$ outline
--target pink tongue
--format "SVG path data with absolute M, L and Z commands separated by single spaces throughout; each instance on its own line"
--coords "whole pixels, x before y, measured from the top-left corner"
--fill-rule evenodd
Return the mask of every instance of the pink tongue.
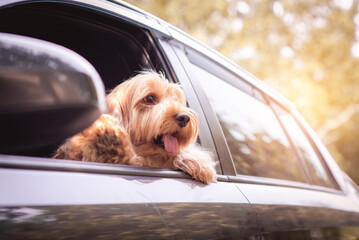
M 165 146 L 165 151 L 171 154 L 176 154 L 178 151 L 178 143 L 177 139 L 169 134 L 167 134 L 163 136 L 164 148 Z

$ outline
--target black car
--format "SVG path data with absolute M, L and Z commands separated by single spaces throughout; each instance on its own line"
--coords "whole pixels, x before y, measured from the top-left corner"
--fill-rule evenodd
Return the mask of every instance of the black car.
M 340 169 L 318 137 L 298 113 L 293 105 L 253 76 L 216 52 L 163 21 L 124 2 L 99 0 L 52 0 L 44 1 L 6 0 L 0 2 L 0 233 L 0 239 L 298 239 L 359 239 L 359 187 Z M 217 161 L 218 182 L 206 185 L 179 171 L 131 166 L 50 159 L 55 150 L 65 139 L 89 126 L 105 110 L 104 93 L 143 69 L 152 69 L 163 72 L 170 81 L 181 83 L 190 107 L 196 110 L 200 123 L 199 143 L 214 154 Z

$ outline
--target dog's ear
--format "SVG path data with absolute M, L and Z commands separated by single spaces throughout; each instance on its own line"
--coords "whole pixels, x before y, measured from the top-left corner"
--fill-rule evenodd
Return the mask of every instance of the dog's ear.
M 107 113 L 112 115 L 116 117 L 122 125 L 126 126 L 127 125 L 129 121 L 128 110 L 128 102 L 129 86 L 128 82 L 124 82 L 116 87 L 108 94 L 106 98 L 107 108 Z

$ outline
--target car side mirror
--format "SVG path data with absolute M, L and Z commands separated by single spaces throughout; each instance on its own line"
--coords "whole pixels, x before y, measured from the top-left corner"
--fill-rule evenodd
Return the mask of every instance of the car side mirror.
M 92 124 L 106 108 L 104 87 L 100 77 L 92 65 L 79 55 L 70 50 L 55 44 L 32 38 L 4 33 L 0 33 L 0 153 L 19 153 L 57 143 L 83 130 Z

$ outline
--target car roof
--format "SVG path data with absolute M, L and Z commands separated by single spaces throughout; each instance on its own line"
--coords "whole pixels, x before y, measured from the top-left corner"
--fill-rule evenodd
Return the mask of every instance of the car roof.
M 264 92 L 280 104 L 290 111 L 295 111 L 295 107 L 292 103 L 270 87 L 265 83 L 217 51 L 194 38 L 188 34 L 165 21 L 141 9 L 121 0 L 74 0 L 70 1 L 66 0 L 50 0 L 47 2 L 53 2 L 90 5 L 98 10 L 117 16 L 123 17 L 135 23 L 159 32 L 182 43 L 191 48 L 195 49 L 231 71 L 256 88 Z M 39 2 L 35 0 L 1 0 L 0 7 L 10 4 L 15 4 L 33 2 Z M 48 1 L 44 0 L 40 2 L 46 2 Z

